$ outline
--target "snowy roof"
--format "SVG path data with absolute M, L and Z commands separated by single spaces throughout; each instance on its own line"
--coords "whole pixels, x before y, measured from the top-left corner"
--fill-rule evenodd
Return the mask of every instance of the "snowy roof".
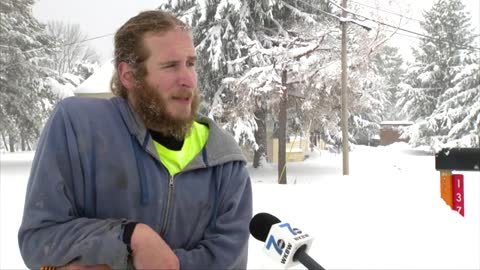
M 402 126 L 406 126 L 411 125 L 414 123 L 411 121 L 401 120 L 403 121 L 383 121 L 379 124 L 382 125 L 389 125 Z
M 105 63 L 96 71 L 81 84 L 74 90 L 75 95 L 82 94 L 103 93 L 110 93 L 110 83 L 111 79 L 114 69 L 112 61 L 110 60 Z

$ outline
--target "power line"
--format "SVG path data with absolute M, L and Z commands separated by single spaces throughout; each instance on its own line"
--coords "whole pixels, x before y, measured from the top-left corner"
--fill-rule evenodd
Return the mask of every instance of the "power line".
M 403 34 L 397 32 L 396 34 L 418 39 L 422 41 L 422 37 L 427 39 L 441 41 L 455 46 L 456 48 L 480 51 L 480 48 L 475 47 L 466 45 L 461 45 L 445 40 L 446 39 L 437 38 L 419 33 L 406 29 L 402 28 L 389 24 L 358 14 L 347 9 L 345 9 L 346 12 L 355 16 L 389 27 L 398 30 L 416 35 L 414 36 Z M 80 41 L 67 44 L 63 44 L 58 46 L 53 47 L 49 47 L 45 46 L 38 48 L 25 51 L 24 53 L 28 53 L 46 49 L 52 49 L 61 48 L 78 44 L 114 35 L 114 33 L 110 33 L 85 39 Z M 321 13 L 334 18 L 340 21 L 345 21 L 345 19 L 339 17 L 333 14 L 320 9 L 318 7 L 314 6 L 309 3 L 302 0 L 294 0 L 304 4 Z M 179 16 L 184 16 L 207 8 L 207 6 L 199 8 L 193 9 L 190 11 L 179 14 Z M 3 71 L 11 67 L 28 61 L 28 59 L 0 68 L 0 71 Z M 400 14 L 387 11 L 383 11 L 393 14 L 409 19 L 423 22 L 417 19 L 404 16 Z M 368 7 L 375 8 L 361 3 L 351 0 L 351 2 Z M 343 8 L 335 3 L 331 1 L 328 2 L 343 10 Z M 355 23 L 353 20 L 349 22 Z M 359 25 L 363 27 L 360 23 Z
M 91 37 L 93 38 L 88 38 L 78 41 L 66 44 L 63 44 L 51 47 L 45 46 L 41 46 L 41 47 L 21 52 L 24 53 L 30 53 L 43 50 L 50 49 L 58 49 L 74 45 L 79 44 L 90 41 L 103 38 L 114 35 L 114 33 L 110 33 L 108 34 L 104 34 L 99 36 Z M 0 72 L 12 67 L 29 61 L 31 59 L 25 59 L 1 68 L 0 67 Z M 207 8 L 206 5 L 205 7 L 194 9 L 190 11 L 180 14 L 178 15 L 180 16 L 184 16 Z M 0 46 L 1 47 L 5 47 L 7 46 L 1 45 Z
M 37 48 L 21 52 L 23 53 L 30 53 L 43 50 L 50 49 L 57 49 L 79 44 L 89 41 L 98 39 L 113 35 L 114 34 L 105 34 L 103 35 L 85 39 L 79 41 L 66 44 L 62 44 L 57 46 L 52 47 L 44 46 Z M 19 61 L 3 67 L 3 68 L 0 69 L 0 71 L 8 70 L 7 69 L 12 67 L 29 61 L 31 59 L 24 59 L 26 60 Z M 2 45 L 1 47 L 7 47 Z
M 351 0 L 349 1 L 352 2 L 352 3 L 373 9 L 387 13 L 398 16 L 405 19 L 410 20 L 416 21 L 422 23 L 424 23 L 424 21 L 411 17 L 405 16 L 399 13 L 394 12 L 382 9 L 368 5 L 358 2 Z
M 423 40 L 417 36 L 413 35 L 409 35 L 404 33 L 397 32 L 396 30 L 389 29 L 385 29 L 385 31 L 388 31 L 396 34 L 397 35 L 403 36 L 411 38 L 418 40 Z
M 341 18 L 335 15 L 320 9 L 314 6 L 313 6 L 309 3 L 305 2 L 301 0 L 295 0 L 302 3 L 308 6 L 309 6 L 317 11 L 321 12 L 321 13 L 334 18 L 338 20 L 341 20 Z
M 111 34 L 106 34 L 90 38 L 88 38 L 78 41 L 66 44 L 62 44 L 57 46 L 51 47 L 45 47 L 29 50 L 24 52 L 32 52 L 37 50 L 46 49 L 53 49 L 62 48 L 74 45 L 83 43 L 85 42 L 94 40 L 110 36 L 114 35 L 114 33 L 109 33 Z
M 342 7 L 331 1 L 328 2 L 331 3 L 337 7 L 341 9 L 346 11 L 348 13 L 363 19 L 367 20 L 395 29 L 405 32 L 413 34 L 424 38 L 427 39 L 439 41 L 446 43 L 460 49 L 464 49 L 471 50 L 480 51 L 480 48 L 467 45 L 462 45 L 452 42 L 449 41 L 442 38 L 437 38 L 423 34 L 410 30 L 399 27 L 389 24 L 382 22 L 378 20 L 367 17 L 363 15 L 358 14 Z M 295 0 L 298 1 L 302 1 L 300 0 Z

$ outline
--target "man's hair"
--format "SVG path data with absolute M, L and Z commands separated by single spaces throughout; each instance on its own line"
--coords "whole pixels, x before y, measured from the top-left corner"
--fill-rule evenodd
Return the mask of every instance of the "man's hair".
M 140 13 L 134 17 L 130 18 L 124 25 L 119 28 L 114 37 L 114 63 L 115 71 L 112 77 L 111 84 L 111 90 L 114 95 L 122 97 L 126 99 L 128 96 L 128 92 L 121 82 L 118 75 L 118 65 L 122 62 L 126 62 L 133 72 L 133 78 L 136 80 L 143 79 L 147 74 L 145 63 L 151 53 L 145 47 L 143 41 L 145 34 L 150 32 L 155 33 L 164 32 L 176 29 L 181 29 L 189 32 L 188 26 L 183 22 L 170 13 L 158 10 L 151 11 L 145 11 Z

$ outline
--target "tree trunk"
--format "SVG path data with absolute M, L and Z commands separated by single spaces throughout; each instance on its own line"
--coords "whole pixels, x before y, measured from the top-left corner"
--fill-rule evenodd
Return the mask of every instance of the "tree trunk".
M 287 106 L 287 71 L 283 69 L 282 74 L 282 97 L 280 101 L 279 112 L 279 118 L 278 141 L 278 184 L 286 184 L 287 182 L 286 173 L 287 175 L 286 168 L 286 132 L 287 112 L 286 114 Z
M 26 142 L 24 138 L 22 136 L 21 138 L 21 151 L 26 151 Z
M 9 135 L 9 151 L 11 152 L 15 152 L 15 142 L 14 135 L 13 137 L 10 133 Z
M 257 129 L 254 134 L 258 147 L 256 151 L 255 149 L 253 160 L 253 168 L 258 168 L 260 165 L 261 158 L 266 155 L 267 138 L 266 137 L 266 115 L 267 111 L 266 109 L 266 105 L 262 99 L 257 104 L 257 108 L 254 113 L 255 119 L 257 125 Z
M 9 146 L 6 140 L 5 135 L 3 132 L 1 134 L 3 142 L 4 145 L 7 151 L 9 151 Z

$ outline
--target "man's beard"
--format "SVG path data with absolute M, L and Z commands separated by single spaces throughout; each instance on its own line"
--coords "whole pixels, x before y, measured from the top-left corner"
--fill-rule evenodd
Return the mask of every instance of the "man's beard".
M 196 116 L 199 104 L 199 98 L 197 89 L 192 90 L 192 99 L 190 112 L 189 116 L 180 119 L 172 116 L 167 110 L 167 100 L 158 93 L 157 90 L 149 85 L 144 80 L 140 80 L 135 87 L 130 93 L 130 99 L 135 110 L 143 120 L 146 127 L 147 128 L 158 132 L 165 136 L 171 136 L 179 140 L 183 140 L 189 133 L 193 122 Z

